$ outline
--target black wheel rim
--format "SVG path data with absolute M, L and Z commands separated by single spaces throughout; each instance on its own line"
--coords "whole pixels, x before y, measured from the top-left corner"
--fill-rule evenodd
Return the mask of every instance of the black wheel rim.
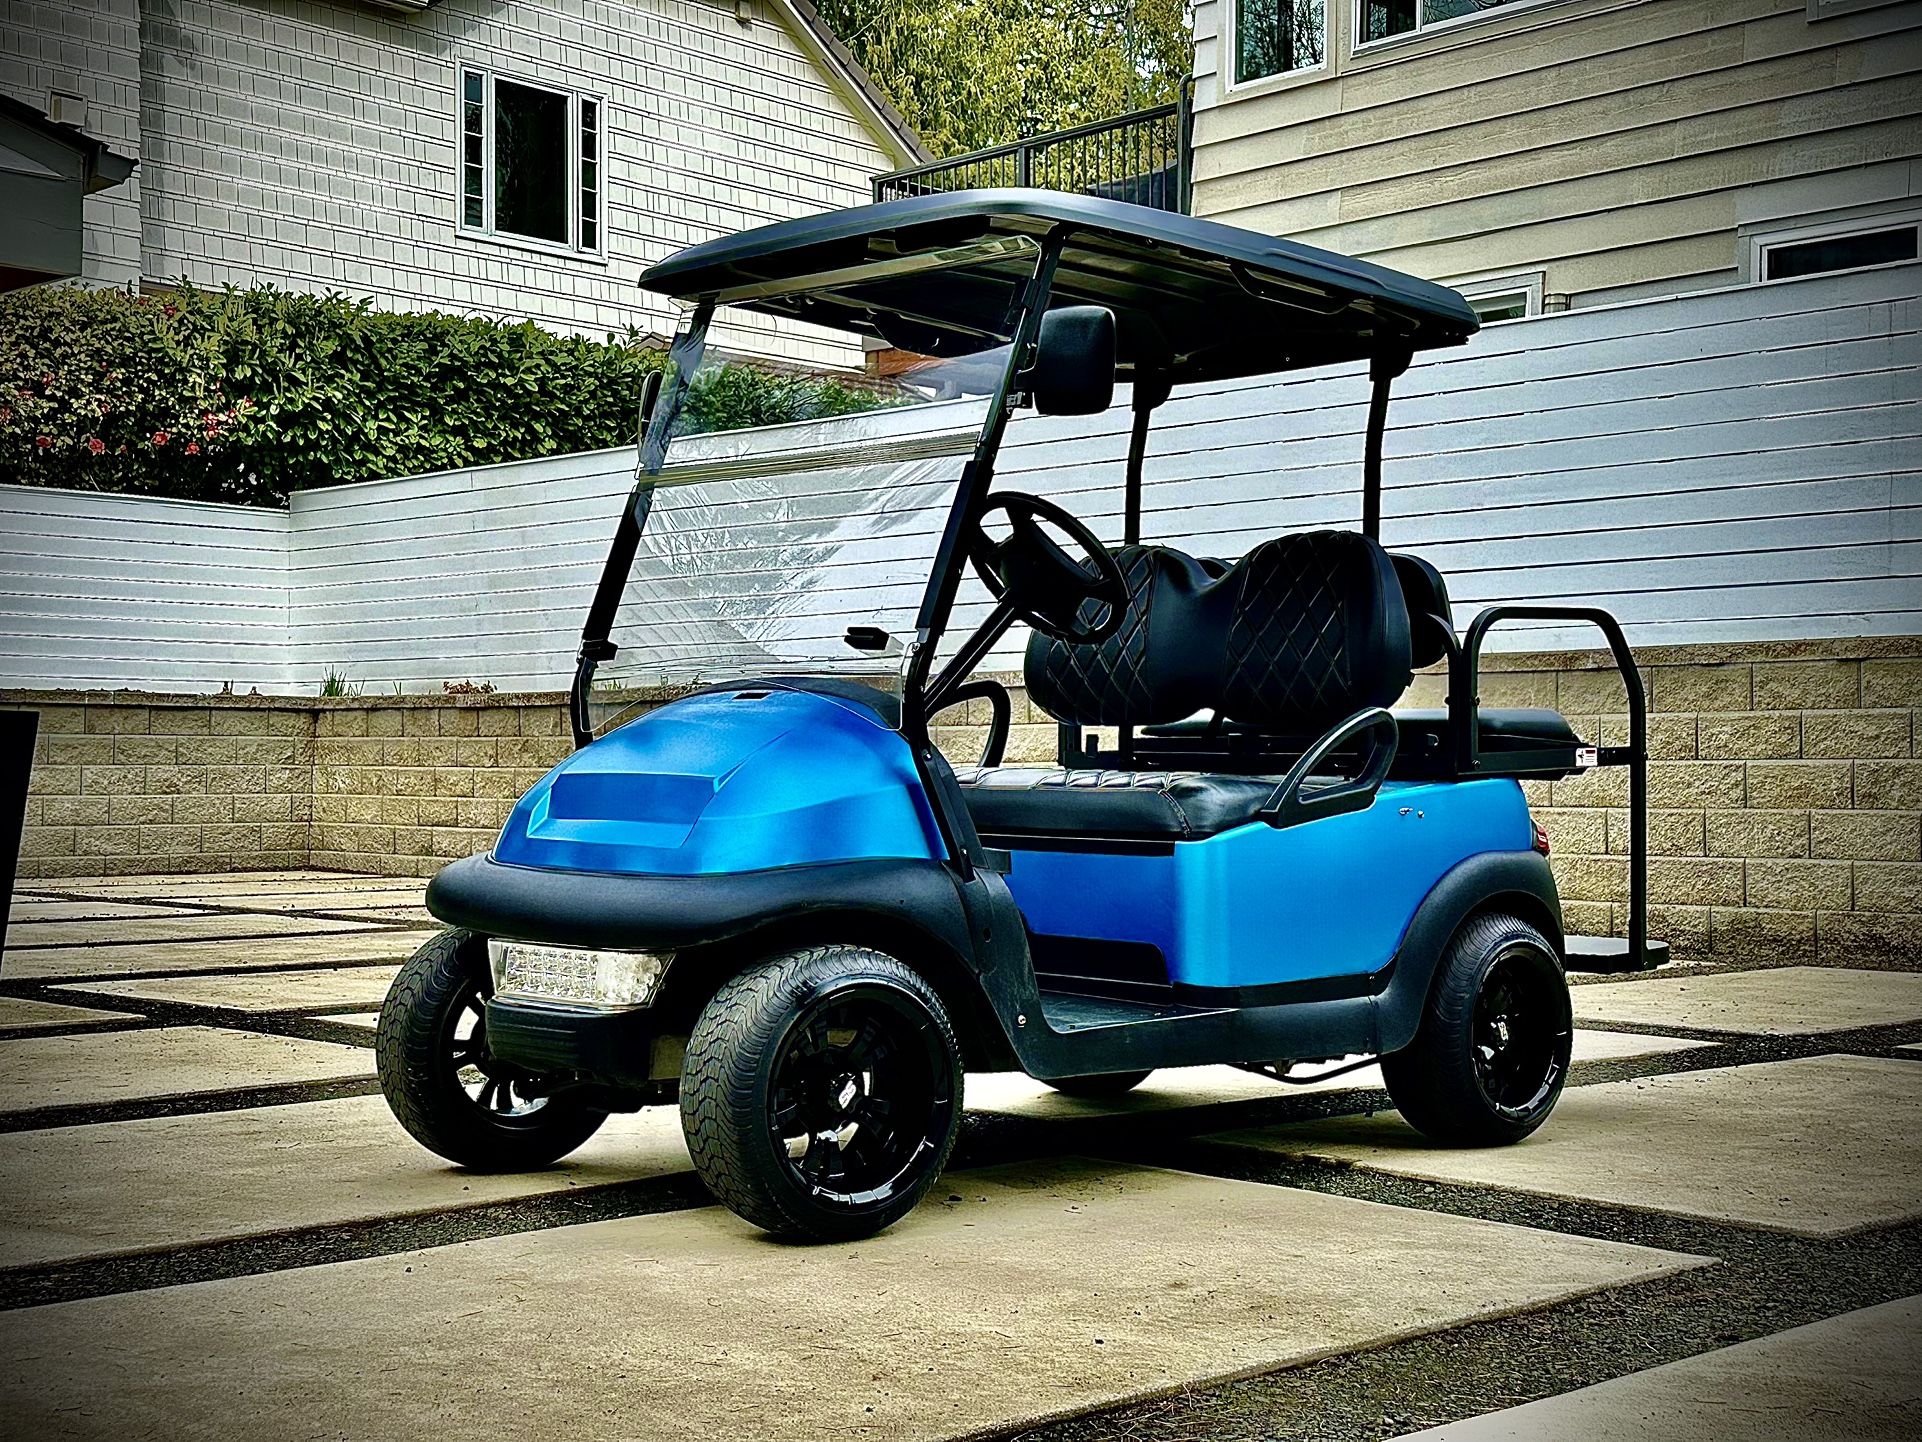
M 911 997 L 877 985 L 837 992 L 811 1003 L 794 1022 L 777 1053 L 772 1069 L 768 1118 L 771 1142 L 794 1183 L 819 1203 L 839 1212 L 856 1213 L 882 1207 L 915 1187 L 938 1161 L 956 1114 L 951 1062 L 933 1018 Z
M 1477 1082 L 1491 1106 L 1505 1118 L 1528 1119 L 1555 1097 L 1565 1076 L 1572 1037 L 1566 992 L 1554 967 L 1532 951 L 1513 947 L 1497 956 L 1486 972 L 1475 1003 L 1471 1042 Z
M 485 1004 L 490 988 L 478 976 L 459 992 L 449 1010 L 442 1051 L 443 1064 L 454 1086 L 493 1124 L 514 1127 L 533 1124 L 548 1105 L 549 1097 L 531 1090 L 532 1076 L 495 1058 L 487 1046 Z

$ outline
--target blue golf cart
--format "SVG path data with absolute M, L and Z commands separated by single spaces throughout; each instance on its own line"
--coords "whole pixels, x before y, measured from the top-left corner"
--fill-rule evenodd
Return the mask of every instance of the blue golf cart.
M 965 1072 L 1017 1069 L 1073 1096 L 1118 1097 L 1156 1069 L 1225 1063 L 1299 1082 L 1377 1061 L 1404 1120 L 1443 1145 L 1510 1144 L 1543 1125 L 1567 1079 L 1572 1031 L 1565 968 L 1649 969 L 1667 954 L 1646 936 L 1645 719 L 1640 679 L 1618 624 L 1594 607 L 1493 606 L 1457 635 L 1444 576 L 1420 557 L 1381 546 L 1381 451 L 1390 387 L 1419 351 L 1463 344 L 1478 322 L 1453 290 L 1281 239 L 1107 200 L 1033 191 L 979 191 L 912 198 L 773 225 L 687 249 L 646 272 L 642 284 L 687 308 L 667 370 L 645 393 L 638 473 L 588 611 L 571 695 L 575 751 L 519 800 L 491 852 L 452 863 L 428 886 L 428 907 L 448 928 L 403 966 L 378 1023 L 379 1077 L 397 1118 L 428 1148 L 470 1169 L 540 1168 L 582 1144 L 612 1111 L 677 1102 L 698 1175 L 740 1217 L 776 1233 L 826 1240 L 867 1236 L 905 1215 L 940 1173 L 960 1127 Z M 1144 476 L 1152 418 L 1177 393 L 1232 404 L 1237 380 L 1363 362 L 1370 378 L 1357 530 L 1208 531 L 1213 501 L 1188 484 L 1161 540 L 1144 532 Z M 693 444 L 707 493 L 666 462 L 715 329 L 733 307 L 772 317 L 783 334 L 854 336 L 895 370 L 903 398 L 984 397 L 969 457 L 944 469 L 934 438 L 885 409 L 824 471 Z M 1565 778 L 1597 765 L 1629 768 L 1630 883 L 1626 939 L 1570 937 L 1520 780 Z M 1593 624 L 1608 641 L 1627 691 L 1628 745 L 1591 746 L 1552 710 L 1480 707 L 1477 668 L 1490 628 L 1510 619 Z M 1078 464 L 1049 498 L 997 481 L 1011 416 L 1097 416 L 1113 404 L 1123 382 L 1133 425 L 1118 477 Z M 1417 668 L 1446 664 L 1445 708 L 1393 711 Z M 1017 703 L 1027 752 L 1053 722 L 1053 756 L 1007 761 Z M 936 744 L 959 733 L 982 749 L 952 762 Z

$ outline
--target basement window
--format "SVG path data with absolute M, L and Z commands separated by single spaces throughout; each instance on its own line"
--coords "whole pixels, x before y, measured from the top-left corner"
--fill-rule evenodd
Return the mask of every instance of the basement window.
M 1484 325 L 1541 315 L 1543 308 L 1543 273 L 1535 272 L 1461 281 L 1449 283 L 1461 293 Z
M 1279 75 L 1319 68 L 1325 59 L 1325 0 L 1234 0 L 1229 8 L 1230 28 L 1229 44 L 1233 60 L 1233 83 L 1240 85 Z
M 460 229 L 468 234 L 545 249 L 598 256 L 602 249 L 602 179 L 605 154 L 605 103 L 598 96 L 499 75 L 479 67 L 462 67 L 460 103 Z
M 1363 45 L 1445 25 L 1472 20 L 1490 12 L 1513 6 L 1540 4 L 1544 0 L 1360 0 L 1355 44 Z
M 1757 280 L 1783 280 L 1825 273 L 1852 270 L 1916 260 L 1922 224 L 1910 222 L 1786 238 L 1760 238 Z

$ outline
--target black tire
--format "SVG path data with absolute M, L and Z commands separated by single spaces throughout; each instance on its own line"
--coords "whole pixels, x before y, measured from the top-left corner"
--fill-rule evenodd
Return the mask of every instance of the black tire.
M 486 1049 L 484 1002 L 492 987 L 484 939 L 466 931 L 446 931 L 425 944 L 403 965 L 382 1006 L 376 1036 L 377 1069 L 383 1093 L 401 1125 L 426 1148 L 467 1169 L 488 1172 L 528 1171 L 545 1167 L 581 1146 L 603 1123 L 607 1114 L 560 1096 L 547 1096 L 532 1075 L 493 1059 Z
M 963 1080 L 958 1043 L 946 1012 L 927 981 L 899 961 L 863 947 L 831 944 L 777 957 L 728 980 L 707 1003 L 688 1040 L 680 1089 L 683 1130 L 699 1176 L 718 1199 L 746 1221 L 778 1235 L 824 1241 L 850 1240 L 877 1233 L 910 1211 L 938 1176 L 952 1149 L 961 1119 Z
M 1131 1091 L 1152 1075 L 1152 1070 L 1088 1075 L 1047 1080 L 1045 1084 L 1058 1092 L 1072 1097 L 1090 1099 L 1107 1099 L 1121 1096 Z
M 1404 1119 L 1432 1140 L 1452 1146 L 1491 1146 L 1518 1142 L 1541 1126 L 1552 1110 L 1567 1079 L 1572 1041 L 1571 1006 L 1564 972 L 1554 947 L 1532 924 L 1510 914 L 1487 914 L 1471 918 L 1451 941 L 1439 967 L 1417 1035 L 1410 1047 L 1381 1059 L 1387 1090 Z

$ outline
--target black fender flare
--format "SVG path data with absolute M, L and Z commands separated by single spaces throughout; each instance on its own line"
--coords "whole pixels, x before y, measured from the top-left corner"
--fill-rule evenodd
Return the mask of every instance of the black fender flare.
M 1546 857 L 1529 850 L 1479 853 L 1462 861 L 1445 873 L 1419 905 L 1395 954 L 1388 984 L 1376 999 L 1377 1051 L 1384 1054 L 1405 1048 L 1415 1037 L 1442 955 L 1462 924 L 1479 911 L 1509 909 L 1543 929 L 1560 957 L 1564 957 L 1565 943 L 1558 892 Z

